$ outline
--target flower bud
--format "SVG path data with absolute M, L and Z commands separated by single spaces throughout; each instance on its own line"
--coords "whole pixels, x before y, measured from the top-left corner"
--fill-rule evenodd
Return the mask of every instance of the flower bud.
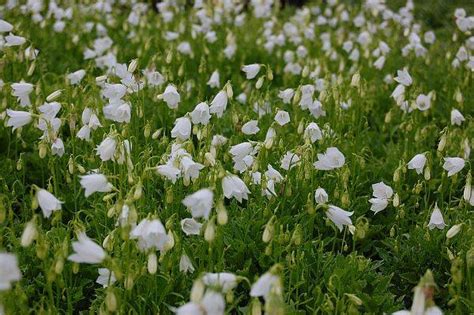
M 128 67 L 128 70 L 126 70 L 130 73 L 133 73 L 136 69 L 138 65 L 138 59 L 133 59 L 130 63 Z
M 34 219 L 27 223 L 21 237 L 21 245 L 22 247 L 26 247 L 30 246 L 37 236 L 37 231 L 35 221 Z
M 155 274 L 157 271 L 157 257 L 155 253 L 153 252 L 148 255 L 147 268 L 148 272 L 151 274 Z
M 257 81 L 255 86 L 257 90 L 261 88 L 263 85 L 264 79 L 263 75 L 262 77 L 260 77 Z
M 462 225 L 462 223 L 458 224 L 453 226 L 447 231 L 446 236 L 449 240 L 450 239 L 459 233 L 461 229 Z
M 199 279 L 194 282 L 191 290 L 190 299 L 191 301 L 196 303 L 200 302 L 204 294 L 205 286 L 203 282 Z
M 207 223 L 206 228 L 204 233 L 204 237 L 207 242 L 211 243 L 215 238 L 215 227 L 214 218 L 213 218 Z
M 115 312 L 117 309 L 117 300 L 115 295 L 113 291 L 112 290 L 108 290 L 105 301 L 107 309 L 110 312 Z
M 46 99 L 47 102 L 51 102 L 55 100 L 62 94 L 62 90 L 57 90 L 47 96 Z
M 265 243 L 267 243 L 271 241 L 273 237 L 274 233 L 274 225 L 273 223 L 274 219 L 274 215 L 268 222 L 265 226 L 265 228 L 262 237 L 262 241 Z

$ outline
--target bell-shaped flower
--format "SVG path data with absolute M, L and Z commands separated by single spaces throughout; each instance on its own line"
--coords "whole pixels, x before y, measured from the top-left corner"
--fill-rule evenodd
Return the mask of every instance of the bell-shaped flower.
M 230 174 L 224 177 L 222 181 L 222 186 L 225 197 L 229 199 L 233 197 L 237 199 L 241 203 L 243 199 L 247 200 L 250 192 L 245 184 L 238 176 Z
M 460 126 L 465 120 L 464 116 L 462 114 L 459 110 L 455 109 L 454 108 L 451 112 L 451 117 L 450 115 L 451 120 L 451 124 Z
M 165 247 L 169 240 L 169 236 L 168 236 L 164 227 L 159 219 L 147 220 L 149 219 L 143 219 L 130 233 L 130 239 L 138 239 L 138 246 L 141 251 L 146 251 L 151 249 L 155 249 L 163 251 Z
M 327 193 L 323 188 L 319 187 L 318 187 L 315 192 L 314 197 L 315 195 L 315 200 L 317 204 L 323 204 L 327 203 L 329 198 Z
M 345 163 L 345 158 L 343 154 L 335 147 L 329 147 L 324 154 L 317 154 L 319 160 L 314 163 L 314 167 L 319 170 L 331 170 L 342 167 Z
M 242 126 L 242 132 L 246 135 L 253 135 L 259 132 L 260 128 L 258 126 L 258 121 L 256 120 L 250 120 Z
M 225 300 L 222 294 L 213 290 L 208 289 L 204 295 L 201 301 L 201 307 L 204 311 L 203 314 L 209 315 L 213 314 L 214 315 L 224 315 L 225 309 Z
M 374 212 L 374 214 L 376 214 L 381 211 L 385 209 L 388 206 L 389 200 L 393 195 L 393 189 L 389 186 L 383 183 L 384 182 L 380 182 L 372 185 L 373 193 L 373 198 L 368 201 L 372 204 L 370 210 Z
M 290 118 L 289 113 L 285 111 L 279 110 L 275 116 L 274 119 L 280 126 L 283 126 L 290 122 Z
M 81 69 L 67 75 L 67 79 L 69 80 L 70 84 L 75 85 L 79 84 L 85 76 L 86 74 L 85 70 Z
M 20 104 L 20 106 L 24 107 L 31 106 L 31 102 L 29 96 L 33 90 L 33 85 L 29 83 L 21 82 L 19 83 L 15 83 L 11 84 L 12 91 L 12 95 L 16 97 L 17 97 L 18 100 Z
M 338 207 L 333 205 L 329 205 L 328 209 L 325 211 L 326 215 L 337 227 L 341 232 L 342 230 L 344 225 L 348 225 L 346 226 L 352 225 L 352 222 L 350 218 L 353 214 L 353 212 L 349 212 L 342 209 Z
M 435 206 L 431 215 L 430 220 L 428 224 L 429 229 L 431 230 L 435 228 L 437 228 L 441 230 L 445 228 L 446 226 L 444 219 L 440 210 L 436 203 Z
M 62 139 L 58 138 L 56 138 L 53 142 L 51 146 L 51 151 L 53 155 L 56 155 L 60 157 L 64 155 L 65 151 L 64 143 L 63 143 Z
M 322 139 L 322 133 L 319 127 L 316 123 L 312 122 L 306 127 L 306 128 L 304 132 L 304 137 L 307 139 L 311 139 L 309 140 L 313 143 L 317 141 L 318 140 Z
M 417 173 L 418 174 L 422 174 L 427 160 L 425 154 L 417 154 L 407 163 L 408 169 L 415 169 Z
M 78 241 L 72 243 L 74 253 L 68 257 L 68 260 L 78 263 L 83 263 L 94 264 L 103 262 L 106 257 L 106 253 L 102 247 L 93 241 L 83 232 L 78 234 Z
M 463 169 L 465 165 L 465 160 L 459 157 L 445 157 L 444 160 L 443 169 L 447 171 L 448 171 L 448 177 L 455 175 Z
M 281 168 L 288 171 L 290 169 L 297 165 L 300 160 L 300 157 L 296 154 L 289 151 L 288 150 L 281 160 Z
M 192 194 L 185 197 L 182 202 L 190 211 L 194 219 L 195 218 L 199 218 L 203 217 L 207 220 L 209 217 L 213 204 L 213 199 L 214 195 L 211 189 L 204 188 L 204 189 L 199 190 Z
M 187 236 L 192 235 L 199 235 L 202 227 L 202 224 L 198 222 L 193 218 L 187 218 L 182 220 L 181 221 L 181 226 L 182 230 Z
M 226 91 L 222 90 L 214 97 L 214 98 L 211 102 L 210 108 L 209 109 L 211 114 L 215 114 L 218 118 L 222 117 L 223 114 L 227 107 L 228 99 L 228 97 Z
M 251 287 L 250 296 L 255 297 L 263 297 L 267 300 L 270 294 L 274 289 L 281 290 L 281 282 L 280 277 L 271 273 L 272 272 L 267 272 L 261 276 Z
M 187 255 L 183 253 L 181 256 L 179 266 L 179 270 L 182 272 L 186 273 L 188 272 L 192 273 L 196 270 L 195 269 L 190 259 Z
M 114 160 L 114 157 L 117 145 L 117 141 L 114 137 L 108 136 L 97 146 L 96 150 L 102 161 Z
M 0 33 L 2 33 L 11 32 L 13 29 L 13 25 L 6 21 L 2 19 L 0 19 Z
M 404 70 L 398 70 L 397 72 L 397 76 L 393 79 L 397 82 L 405 86 L 409 86 L 411 85 L 413 81 L 410 75 L 406 69 L 402 69 Z
M 0 291 L 3 291 L 11 289 L 12 282 L 21 280 L 21 272 L 18 266 L 18 260 L 16 255 L 10 253 L 4 252 L 0 252 Z
M 85 176 L 80 176 L 81 180 L 80 181 L 81 186 L 85 189 L 85 197 L 89 197 L 91 195 L 96 192 L 108 192 L 112 191 L 113 186 L 108 181 L 105 175 L 97 173 L 92 173 L 94 174 L 83 175 Z
M 251 79 L 255 78 L 258 74 L 261 68 L 261 65 L 259 64 L 250 64 L 242 67 L 242 71 L 246 74 L 246 79 L 250 80 Z
M 191 159 L 191 157 L 187 156 L 183 156 L 180 160 L 180 164 L 183 176 L 186 181 L 198 179 L 200 172 L 204 167 L 204 165 L 196 162 Z
M 190 114 L 191 118 L 193 124 L 199 124 L 206 125 L 208 124 L 211 117 L 208 104 L 205 102 L 200 102 Z
M 106 268 L 100 268 L 98 269 L 99 275 L 95 282 L 101 285 L 105 288 L 115 283 L 116 282 L 116 278 L 114 272 Z
M 12 129 L 13 131 L 28 124 L 32 121 L 32 116 L 30 112 L 21 111 L 17 111 L 9 109 L 7 109 L 7 114 L 9 118 L 7 124 L 8 127 L 13 127 Z
M 220 86 L 220 76 L 218 71 L 216 69 L 212 74 L 210 78 L 207 83 L 208 86 L 212 88 L 219 88 Z
M 172 138 L 176 138 L 183 141 L 188 139 L 190 137 L 192 128 L 191 121 L 186 117 L 181 117 L 176 119 L 174 127 L 171 131 L 171 134 Z
M 166 164 L 157 166 L 156 168 L 156 172 L 160 175 L 165 177 L 173 183 L 175 183 L 178 178 L 179 178 L 181 174 L 181 170 L 172 165 L 172 163 L 168 163 Z
M 295 93 L 294 89 L 289 88 L 282 91 L 279 91 L 279 93 L 278 95 L 281 100 L 282 98 L 283 103 L 288 104 L 290 103 Z
M 39 205 L 42 211 L 45 218 L 49 218 L 52 212 L 54 211 L 61 210 L 61 206 L 62 202 L 56 198 L 53 194 L 44 189 L 39 189 L 37 192 L 36 197 Z
M 171 109 L 175 109 L 177 108 L 180 101 L 180 95 L 177 91 L 176 87 L 173 85 L 168 85 L 162 95 L 163 99 L 166 103 L 169 108 Z
M 221 272 L 219 273 L 206 273 L 202 278 L 203 283 L 207 286 L 213 287 L 215 289 L 220 289 L 223 293 L 227 293 L 233 289 L 237 286 L 237 278 L 234 274 L 226 272 Z
M 6 47 L 10 47 L 23 45 L 26 41 L 27 40 L 23 37 L 15 35 L 11 33 L 3 38 L 6 40 L 5 45 Z

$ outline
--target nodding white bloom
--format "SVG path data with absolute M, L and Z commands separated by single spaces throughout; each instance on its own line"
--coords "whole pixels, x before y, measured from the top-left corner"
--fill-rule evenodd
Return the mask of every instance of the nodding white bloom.
M 306 128 L 304 132 L 304 137 L 307 139 L 311 139 L 309 140 L 313 143 L 317 141 L 318 140 L 322 139 L 322 133 L 319 127 L 316 123 L 312 122 L 306 127 Z
M 181 174 L 181 170 L 177 168 L 170 163 L 165 164 L 157 166 L 156 168 L 156 172 L 160 175 L 165 177 L 173 183 L 175 183 L 178 178 L 179 178 Z
M 281 164 L 280 163 L 281 168 L 288 171 L 290 169 L 297 165 L 297 164 L 300 160 L 300 157 L 296 154 L 289 151 L 282 157 Z
M 162 251 L 164 250 L 166 245 L 169 241 L 169 238 L 163 225 L 159 219 L 147 220 L 149 219 L 143 219 L 130 233 L 130 239 L 138 239 L 138 246 L 141 251 L 146 251 L 150 249 L 154 249 Z
M 206 273 L 202 278 L 203 283 L 207 286 L 213 287 L 217 287 L 224 293 L 226 293 L 233 289 L 237 286 L 237 278 L 234 274 L 226 272 L 222 272 L 218 273 Z
M 215 114 L 218 118 L 222 117 L 223 114 L 227 107 L 228 99 L 228 97 L 226 91 L 222 90 L 214 97 L 214 98 L 211 102 L 210 109 L 209 107 L 210 111 L 211 114 Z
M 456 125 L 460 126 L 465 120 L 464 116 L 462 114 L 459 110 L 455 109 L 454 108 L 451 112 L 451 123 L 452 125 Z
M 177 308 L 175 312 L 176 315 L 205 315 L 203 308 L 199 303 L 193 302 L 189 302 Z
M 211 117 L 208 104 L 205 102 L 200 102 L 190 114 L 191 118 L 193 124 L 199 124 L 206 125 L 208 124 Z
M 256 120 L 250 120 L 242 126 L 242 132 L 246 135 L 253 135 L 259 132 L 260 130 L 260 128 L 258 126 L 258 121 Z
M 319 170 L 331 170 L 342 167 L 345 163 L 345 158 L 343 154 L 335 147 L 329 147 L 324 154 L 317 154 L 319 160 L 314 163 L 314 167 Z
M 108 105 L 104 106 L 103 110 L 104 116 L 107 119 L 114 121 L 124 123 L 122 122 L 128 123 L 130 122 L 131 116 L 131 107 L 130 103 L 122 101 L 123 100 L 117 99 L 119 100 L 113 100 L 109 101 Z
M 30 94 L 33 90 L 33 85 L 29 83 L 21 82 L 19 83 L 15 83 L 11 84 L 11 85 L 12 90 L 13 88 L 12 95 L 16 97 L 20 104 L 20 106 L 24 107 L 31 106 L 31 102 L 29 96 Z
M 465 165 L 465 160 L 459 157 L 445 157 L 444 160 L 443 169 L 444 169 L 449 172 L 448 173 L 448 177 L 454 175 L 463 169 Z
M 267 272 L 261 276 L 251 287 L 250 296 L 255 297 L 263 297 L 266 301 L 273 290 L 281 291 L 281 282 L 280 277 L 271 273 L 272 272 Z
M 199 235 L 202 227 L 202 224 L 198 222 L 193 218 L 187 218 L 182 220 L 181 221 L 181 226 L 182 230 L 187 236 L 192 235 Z
M 27 40 L 23 37 L 14 35 L 15 34 L 10 33 L 9 35 L 5 36 L 5 42 L 6 40 L 5 46 L 8 47 L 18 46 L 23 45 L 26 41 Z
M 295 93 L 294 89 L 289 88 L 282 91 L 279 91 L 278 97 L 282 99 L 283 103 L 288 104 L 290 103 Z
M 338 207 L 333 205 L 329 205 L 328 209 L 325 211 L 326 215 L 337 227 L 341 232 L 343 228 L 343 225 L 352 225 L 352 222 L 350 218 L 353 214 L 353 212 L 349 212 L 342 209 Z
M 85 70 L 81 69 L 67 75 L 67 79 L 69 80 L 70 84 L 75 85 L 79 84 L 85 76 L 86 74 Z
M 220 86 L 220 76 L 218 70 L 215 70 L 212 74 L 208 82 L 207 81 L 207 85 L 211 87 L 212 88 L 219 88 Z
M 431 106 L 431 99 L 430 94 L 427 95 L 423 94 L 419 94 L 416 99 L 415 104 L 416 104 L 416 108 L 421 111 L 425 111 L 429 109 Z
M 397 82 L 405 86 L 409 86 L 411 85 L 413 81 L 410 75 L 406 69 L 402 69 L 404 70 L 398 70 L 397 72 L 397 76 L 393 79 Z
M 371 198 L 369 201 L 372 205 L 370 209 L 372 211 L 376 214 L 381 211 L 385 209 L 388 205 L 389 200 L 393 195 L 393 189 L 389 186 L 383 183 L 384 182 L 380 182 L 372 185 L 373 193 L 374 198 Z
M 18 266 L 18 261 L 16 255 L 9 253 L 4 252 L 0 252 L 0 291 L 3 291 L 11 289 L 11 283 L 15 281 L 19 281 L 21 278 L 21 272 Z
M 198 178 L 200 173 L 200 170 L 204 168 L 204 165 L 201 164 L 193 161 L 189 156 L 183 156 L 180 160 L 180 165 L 184 179 L 185 181 L 189 181 L 191 179 L 193 180 Z
M 259 64 L 251 64 L 243 66 L 241 70 L 246 73 L 246 79 L 250 80 L 251 79 L 255 78 L 258 74 L 261 68 L 261 65 Z
M 418 174 L 422 174 L 427 160 L 425 154 L 417 154 L 407 163 L 408 169 L 415 169 L 417 173 Z
M 177 108 L 180 101 L 180 95 L 177 91 L 176 87 L 173 85 L 168 85 L 162 95 L 163 99 L 166 103 L 169 108 L 171 109 L 175 109 Z
M 106 268 L 100 268 L 98 269 L 99 275 L 95 282 L 101 285 L 105 288 L 106 288 L 110 285 L 114 284 L 116 282 L 116 278 L 114 272 Z
M 273 181 L 277 183 L 281 182 L 283 180 L 283 176 L 275 169 L 269 164 L 268 163 L 267 170 L 265 173 L 266 178 Z
M 186 117 L 181 117 L 176 119 L 174 127 L 171 132 L 171 134 L 172 138 L 176 138 L 183 141 L 188 139 L 190 137 L 192 128 L 191 121 Z
M 436 203 L 435 206 L 431 215 L 430 220 L 428 224 L 429 229 L 431 230 L 435 228 L 437 228 L 441 230 L 445 228 L 446 224 L 445 223 L 441 212 Z
M 195 269 L 190 259 L 186 254 L 182 254 L 180 259 L 179 268 L 180 271 L 185 273 L 189 272 L 192 273 L 196 270 Z
M 32 121 L 32 116 L 30 112 L 21 111 L 17 111 L 9 109 L 7 109 L 7 114 L 9 118 L 7 124 L 8 127 L 13 127 L 13 131 L 28 124 Z
M 290 118 L 289 113 L 285 111 L 279 110 L 275 116 L 274 119 L 280 126 L 283 126 L 290 122 Z
M 104 161 L 113 160 L 117 144 L 116 138 L 108 136 L 97 146 L 96 150 L 102 161 Z
M 213 290 L 207 290 L 203 297 L 200 303 L 201 311 L 203 315 L 205 314 L 210 315 L 210 314 L 219 315 L 224 315 L 225 309 L 225 300 L 222 294 Z M 197 314 L 202 314 L 200 313 L 191 313 L 194 315 Z
M 13 30 L 13 25 L 2 19 L 0 19 L 0 33 L 4 33 L 9 32 Z
M 247 200 L 250 192 L 244 182 L 237 176 L 232 174 L 224 177 L 222 181 L 222 186 L 225 197 L 229 199 L 234 197 L 241 203 L 243 199 Z
M 326 191 L 323 188 L 319 187 L 318 187 L 315 192 L 315 200 L 317 204 L 324 204 L 328 202 L 328 195 Z
M 81 180 L 80 181 L 81 186 L 85 189 L 85 197 L 89 197 L 91 195 L 96 192 L 108 192 L 112 191 L 113 186 L 108 181 L 105 175 L 98 173 L 93 173 L 95 174 L 83 175 L 85 176 L 80 176 Z
M 162 85 L 165 81 L 163 76 L 160 72 L 153 70 L 145 69 L 141 71 L 145 76 L 146 77 L 146 81 L 148 85 L 153 87 Z
M 62 202 L 56 198 L 53 194 L 44 189 L 39 189 L 36 195 L 37 200 L 45 218 L 49 218 L 50 217 L 52 212 L 54 211 L 61 210 L 61 206 Z
M 106 258 L 106 254 L 103 248 L 99 245 L 93 241 L 83 232 L 78 234 L 78 241 L 72 243 L 74 253 L 68 257 L 68 260 L 79 263 L 85 263 L 92 264 L 101 263 Z
M 192 194 L 186 197 L 182 202 L 190 211 L 194 219 L 195 218 L 199 218 L 203 217 L 207 220 L 209 217 L 213 204 L 213 199 L 214 195 L 211 189 L 204 188 L 204 189 L 199 190 Z
M 64 143 L 63 143 L 62 139 L 58 138 L 56 138 L 52 144 L 51 149 L 52 154 L 60 157 L 64 155 L 65 151 Z

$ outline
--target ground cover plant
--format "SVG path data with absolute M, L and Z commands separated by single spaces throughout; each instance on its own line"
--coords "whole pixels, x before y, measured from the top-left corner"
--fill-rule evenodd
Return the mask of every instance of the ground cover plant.
M 56 313 L 183 314 L 468 314 L 474 312 L 474 248 L 472 162 L 474 98 L 474 8 L 467 2 L 464 8 L 447 5 L 445 12 L 435 9 L 429 19 L 417 18 L 430 10 L 426 3 L 398 2 L 390 5 L 381 0 L 309 2 L 300 7 L 281 6 L 275 1 L 162 1 L 154 10 L 149 3 L 124 0 L 75 1 L 7 0 L 0 7 L 0 314 Z

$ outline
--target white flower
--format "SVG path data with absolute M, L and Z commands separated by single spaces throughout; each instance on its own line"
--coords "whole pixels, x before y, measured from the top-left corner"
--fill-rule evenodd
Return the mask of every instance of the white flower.
M 14 35 L 15 34 L 10 33 L 9 35 L 5 36 L 6 43 L 5 44 L 6 47 L 18 46 L 23 45 L 26 41 L 27 40 L 23 37 Z
M 193 218 L 199 218 L 203 217 L 207 220 L 209 216 L 212 209 L 213 202 L 213 198 L 214 194 L 213 194 L 212 190 L 206 188 L 197 191 L 194 193 L 186 197 L 182 202 L 191 212 Z
M 215 114 L 218 118 L 222 117 L 223 113 L 226 109 L 228 101 L 228 97 L 226 92 L 223 90 L 217 94 L 211 102 L 210 109 L 209 107 L 210 111 L 211 114 Z
M 267 272 L 261 276 L 251 287 L 250 296 L 255 297 L 264 297 L 266 300 L 274 287 L 279 287 L 281 286 L 280 279 L 279 277 L 275 275 L 270 272 Z
M 182 254 L 180 259 L 179 268 L 180 271 L 185 273 L 189 272 L 192 273 L 196 270 L 195 269 L 190 259 L 186 254 Z
M 423 111 L 428 110 L 431 106 L 431 100 L 430 95 L 427 95 L 422 94 L 418 95 L 415 102 L 417 109 L 420 109 L 418 110 Z
M 253 135 L 259 132 L 260 128 L 258 126 L 258 121 L 256 120 L 250 120 L 242 126 L 242 132 L 246 135 Z
M 352 225 L 352 222 L 350 218 L 353 214 L 353 212 L 349 212 L 342 209 L 333 205 L 329 205 L 329 207 L 326 212 L 325 211 L 327 217 L 337 226 L 340 231 L 342 231 L 343 227 L 343 225 Z
M 290 103 L 292 98 L 293 98 L 295 92 L 294 89 L 289 88 L 282 91 L 279 91 L 278 97 L 282 99 L 283 103 L 288 104 Z
M 372 205 L 370 209 L 372 211 L 376 214 L 381 211 L 385 209 L 388 205 L 389 198 L 390 199 L 393 195 L 393 189 L 389 186 L 383 183 L 384 182 L 380 182 L 372 185 L 373 193 L 374 198 L 370 199 L 369 201 Z
M 181 226 L 182 230 L 187 236 L 192 235 L 199 235 L 202 227 L 202 224 L 198 222 L 193 218 L 186 218 L 182 220 L 181 221 Z
M 185 304 L 176 309 L 175 314 L 178 315 L 205 315 L 204 311 L 200 304 L 193 302 L 189 302 Z
M 56 198 L 53 194 L 44 189 L 39 189 L 36 195 L 37 200 L 45 218 L 49 218 L 52 212 L 54 211 L 61 210 L 61 206 L 62 202 Z
M 451 112 L 451 123 L 452 125 L 456 125 L 460 126 L 465 120 L 464 116 L 462 114 L 459 110 L 455 109 L 454 108 Z
M 316 123 L 312 122 L 306 127 L 306 128 L 304 132 L 304 137 L 307 139 L 311 139 L 309 140 L 313 143 L 317 141 L 318 140 L 322 139 L 322 133 L 319 127 Z
M 229 199 L 234 197 L 241 203 L 243 199 L 248 199 L 248 195 L 250 192 L 244 182 L 237 176 L 232 174 L 224 177 L 222 181 L 222 186 L 225 197 Z
M 78 234 L 78 241 L 72 243 L 72 248 L 73 246 L 74 253 L 68 257 L 68 260 L 79 263 L 86 263 L 91 264 L 100 263 L 106 258 L 106 254 L 103 248 L 99 245 L 93 241 L 83 232 Z
M 225 302 L 224 298 L 222 294 L 214 291 L 212 290 L 207 290 L 202 300 L 201 301 L 201 306 L 204 310 L 203 314 L 210 315 L 224 315 L 225 309 Z M 195 314 L 197 313 L 193 313 L 193 315 Z
M 130 233 L 130 239 L 138 239 L 138 246 L 141 251 L 145 251 L 151 249 L 157 249 L 163 251 L 165 247 L 169 240 L 169 238 L 164 227 L 159 219 L 147 220 L 149 219 L 143 219 Z
M 96 283 L 100 284 L 105 288 L 115 283 L 116 282 L 116 278 L 114 272 L 106 268 L 100 268 L 98 269 L 99 275 L 97 279 L 96 278 Z
M 81 180 L 80 181 L 81 186 L 85 189 L 85 197 L 89 197 L 92 194 L 96 192 L 109 192 L 111 191 L 113 187 L 108 181 L 105 175 L 97 173 L 93 173 L 95 174 L 83 175 L 85 176 L 80 176 Z
M 204 168 L 204 165 L 194 162 L 189 156 L 185 156 L 181 158 L 180 163 L 184 179 L 187 180 L 191 179 L 193 180 L 199 177 L 200 171 L 200 170 Z
M 177 108 L 180 101 L 180 95 L 177 91 L 176 87 L 172 85 L 168 85 L 165 90 L 162 96 L 164 101 L 165 101 L 170 109 L 175 109 Z
M 171 164 L 166 163 L 168 164 L 162 165 L 160 165 L 156 167 L 156 172 L 160 175 L 164 176 L 165 177 L 173 183 L 175 183 L 178 178 L 180 177 L 181 171 L 181 170 L 175 167 Z
M 0 33 L 2 33 L 9 32 L 13 30 L 13 25 L 2 19 L 0 19 Z
M 345 158 L 343 154 L 335 147 L 329 147 L 324 154 L 317 154 L 319 160 L 314 163 L 314 167 L 319 170 L 330 170 L 342 167 L 345 163 Z
M 283 156 L 283 157 L 281 161 L 281 168 L 285 170 L 288 170 L 294 167 L 300 161 L 300 157 L 296 154 L 289 151 Z
M 75 85 L 80 83 L 86 74 L 85 70 L 81 69 L 67 75 L 67 79 L 69 80 L 70 84 Z
M 28 124 L 32 121 L 32 116 L 30 112 L 21 111 L 17 111 L 9 109 L 7 109 L 7 114 L 9 117 L 7 124 L 8 127 L 13 127 L 13 131 L 18 128 L 22 127 Z
M 11 282 L 18 281 L 21 279 L 21 272 L 18 266 L 18 261 L 16 255 L 9 253 L 4 252 L 0 252 L 0 291 L 10 290 L 11 286 Z
M 246 76 L 246 80 L 247 78 L 249 80 L 255 78 L 258 74 L 261 68 L 261 65 L 259 64 L 249 64 L 251 65 L 246 65 L 242 67 L 242 71 L 245 72 Z
M 33 85 L 29 83 L 21 82 L 19 83 L 15 83 L 11 84 L 11 88 L 13 89 L 12 94 L 14 96 L 18 98 L 16 99 L 20 102 L 20 106 L 24 107 L 31 106 L 31 102 L 29 96 L 29 95 L 33 90 Z
M 231 290 L 237 286 L 237 278 L 234 274 L 226 272 L 222 272 L 218 273 L 207 273 L 202 277 L 202 281 L 203 281 L 205 285 L 213 287 L 218 287 L 223 291 L 221 292 L 226 293 Z
M 465 160 L 459 157 L 445 157 L 444 160 L 443 169 L 444 169 L 449 172 L 448 173 L 448 177 L 454 175 L 463 169 L 465 165 Z
M 430 218 L 430 220 L 428 226 L 430 230 L 434 229 L 435 227 L 441 230 L 446 226 L 441 212 L 436 203 L 435 206 Z
M 374 214 L 376 214 L 381 211 L 385 209 L 388 205 L 388 200 L 386 199 L 374 198 L 372 198 L 368 201 L 372 204 L 370 210 L 374 212 Z
M 323 188 L 319 187 L 318 187 L 315 192 L 315 200 L 317 204 L 324 204 L 328 202 L 328 195 L 326 191 Z
M 181 117 L 176 119 L 174 127 L 171 132 L 171 134 L 172 138 L 176 138 L 183 141 L 188 139 L 190 137 L 192 128 L 191 121 L 186 117 Z
M 422 174 L 427 160 L 425 154 L 417 154 L 407 163 L 408 169 L 415 169 L 417 173 L 418 174 Z
M 207 81 L 207 85 L 211 87 L 212 88 L 219 88 L 220 86 L 220 76 L 218 71 L 216 69 L 212 74 L 208 82 Z
M 290 118 L 289 113 L 285 111 L 279 110 L 275 116 L 274 119 L 280 126 L 284 126 L 286 124 L 290 122 Z
M 57 155 L 60 157 L 65 153 L 65 149 L 63 141 L 59 138 L 56 138 L 52 144 L 51 149 L 51 151 L 53 155 Z
M 96 150 L 102 161 L 104 161 L 113 160 L 117 144 L 117 142 L 115 138 L 108 136 L 110 137 L 106 137 L 97 147 Z
M 208 124 L 211 117 L 208 104 L 205 102 L 200 102 L 190 114 L 191 118 L 193 124 L 199 124 L 206 125 Z
M 396 82 L 397 82 L 405 86 L 410 86 L 412 83 L 413 82 L 411 77 L 407 70 L 405 69 L 401 70 L 398 70 L 397 73 L 397 77 L 394 78 Z

